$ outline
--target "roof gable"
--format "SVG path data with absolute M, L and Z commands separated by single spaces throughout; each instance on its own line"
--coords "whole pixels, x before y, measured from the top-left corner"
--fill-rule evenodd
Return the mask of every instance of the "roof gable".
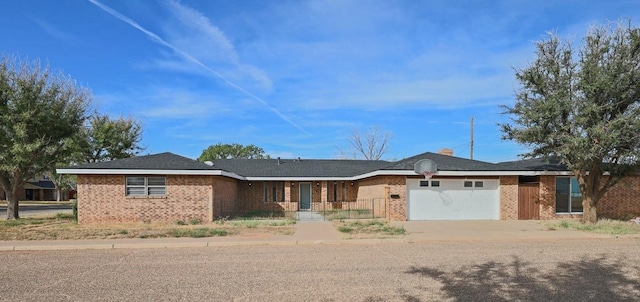
M 437 165 L 438 171 L 496 171 L 500 169 L 496 164 L 446 155 L 429 152 L 425 152 L 393 163 L 383 169 L 386 170 L 413 170 L 416 162 L 422 159 L 429 159 L 434 161 Z

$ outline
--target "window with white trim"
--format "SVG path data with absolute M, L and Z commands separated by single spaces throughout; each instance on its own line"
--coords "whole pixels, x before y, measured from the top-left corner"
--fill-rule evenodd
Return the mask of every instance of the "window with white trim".
M 582 201 L 583 199 L 581 191 L 576 177 L 556 177 L 556 187 L 555 191 L 556 195 L 556 213 L 583 213 L 583 208 Z
M 126 196 L 161 196 L 166 195 L 166 176 L 131 176 L 126 178 L 126 185 L 125 192 Z

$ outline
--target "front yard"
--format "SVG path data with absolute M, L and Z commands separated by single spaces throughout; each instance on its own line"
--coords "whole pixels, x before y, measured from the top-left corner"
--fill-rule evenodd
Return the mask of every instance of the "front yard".
M 607 219 L 599 219 L 597 223 L 593 224 L 589 224 L 583 223 L 578 220 L 570 220 L 550 221 L 546 223 L 549 230 L 562 229 L 570 229 L 601 234 L 620 235 L 625 235 L 640 234 L 640 225 L 630 221 Z
M 177 237 L 190 237 L 194 238 L 220 236 L 253 236 L 276 235 L 293 235 L 295 220 L 221 220 L 211 223 L 200 223 L 200 221 L 178 221 L 174 223 L 129 223 L 78 225 L 71 214 L 59 214 L 52 216 L 31 217 L 15 220 L 0 220 L 0 240 L 32 240 L 97 239 L 146 238 Z

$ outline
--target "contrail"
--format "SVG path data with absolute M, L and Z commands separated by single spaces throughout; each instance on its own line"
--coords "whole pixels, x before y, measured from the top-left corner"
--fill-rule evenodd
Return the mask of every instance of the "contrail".
M 130 18 L 107 6 L 95 0 L 87 0 L 91 3 L 99 7 L 99 8 L 126 23 L 139 30 L 151 38 L 155 42 L 166 47 L 171 49 L 186 59 L 212 73 L 224 81 L 230 86 L 258 101 L 283 120 L 307 135 L 312 136 L 313 135 L 300 126 L 295 123 L 277 109 L 261 98 L 242 87 L 230 81 L 221 74 L 203 63 L 189 54 L 166 41 L 154 33 L 148 30 Z

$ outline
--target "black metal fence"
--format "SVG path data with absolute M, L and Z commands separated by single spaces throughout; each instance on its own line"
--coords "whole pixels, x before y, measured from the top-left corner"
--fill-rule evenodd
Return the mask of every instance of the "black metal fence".
M 324 220 L 346 219 L 365 219 L 386 218 L 388 210 L 385 198 L 372 198 L 370 199 L 359 199 L 351 201 L 325 202 L 311 202 L 309 209 L 300 209 L 300 202 L 279 202 L 233 201 L 224 201 L 220 200 L 214 201 L 213 208 L 213 219 L 298 219 L 298 212 L 311 212 L 316 213 L 322 216 Z

